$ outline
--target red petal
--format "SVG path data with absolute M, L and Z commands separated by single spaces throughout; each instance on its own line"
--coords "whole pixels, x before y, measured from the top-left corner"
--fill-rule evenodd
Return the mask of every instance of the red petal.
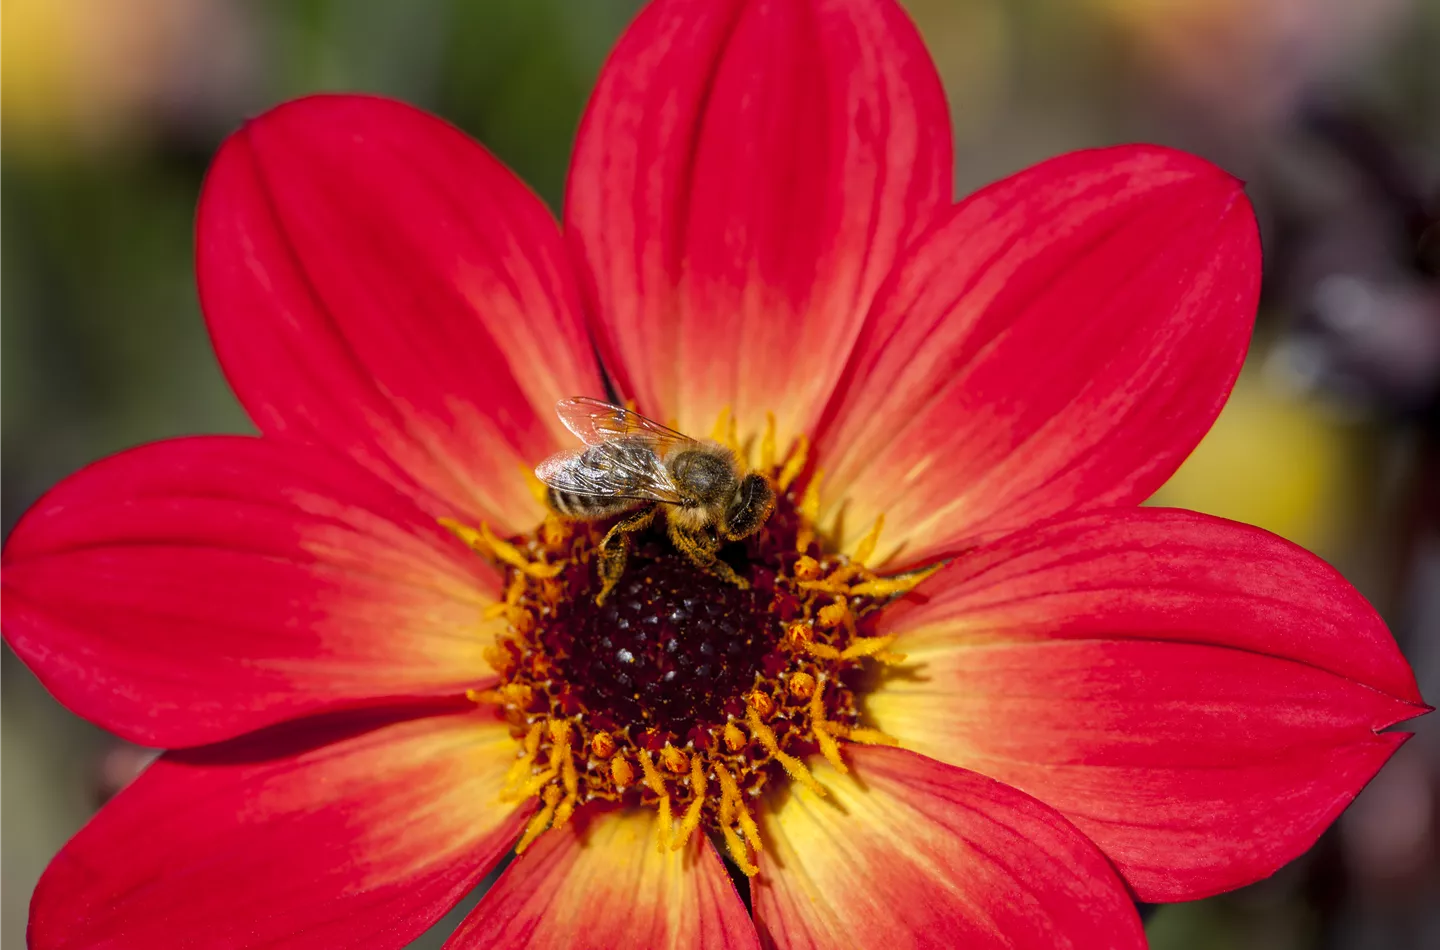
M 756 922 L 769 944 L 793 950 L 850 946 L 898 949 L 967 947 L 1104 948 L 1144 947 L 1144 937 L 1134 905 L 1103 855 L 1061 816 L 1036 800 L 990 779 L 901 750 L 846 746 L 857 777 L 842 777 L 821 764 L 817 772 L 831 794 L 824 800 L 802 789 L 787 795 L 765 830 L 766 851 L 753 893 Z
M 914 27 L 894 0 L 862 3 L 660 0 L 644 10 L 620 42 L 603 71 L 579 135 L 565 206 L 566 225 L 589 268 L 602 349 L 624 388 L 649 412 L 676 419 L 684 430 L 708 432 L 722 406 L 733 408 L 746 434 L 763 424 L 766 409 L 777 413 L 781 443 L 817 422 L 876 288 L 907 241 L 951 200 L 951 133 L 941 83 Z
M 506 726 L 472 707 L 466 712 L 403 721 L 358 734 L 336 722 L 287 727 L 227 744 L 166 755 L 116 798 L 55 857 L 39 883 L 32 902 L 29 937 L 34 950 L 104 946 L 111 949 L 168 947 L 402 947 L 454 905 L 511 846 L 530 809 L 499 805 L 500 785 L 516 749 Z
M 1067 510 L 1133 503 L 1145 499 L 1173 472 L 1209 428 L 1230 390 L 1245 353 L 1257 300 L 1260 260 L 1254 217 L 1239 182 L 1199 159 L 1171 150 L 1138 146 L 1074 153 L 1037 166 L 974 194 L 913 248 L 879 296 L 818 444 L 830 515 L 843 510 L 846 545 L 867 531 L 882 510 L 887 518 L 880 553 L 918 564 L 954 552 L 975 536 L 1022 526 Z
M 445 946 L 447 950 L 471 948 L 521 948 L 577 950 L 640 947 L 650 950 L 727 950 L 760 946 L 745 908 L 712 845 L 702 834 L 693 836 L 686 851 L 661 853 L 657 847 L 655 813 L 650 809 L 598 813 L 588 809 L 566 828 L 548 831 L 514 861 Z
M 210 437 L 161 442 L 113 456 L 72 476 L 40 501 L 15 528 L 3 553 L 4 628 L 7 641 L 65 705 L 105 727 L 141 744 L 174 747 L 214 741 L 292 717 L 369 701 L 423 694 L 455 695 L 492 674 L 482 659 L 481 612 L 496 596 L 498 580 L 482 561 L 401 495 L 344 457 L 294 444 L 242 437 Z
M 883 625 L 913 666 L 913 675 L 891 677 L 867 702 L 877 725 L 917 751 L 1000 779 L 1056 807 L 1104 849 L 1142 900 L 1186 901 L 1261 879 L 1306 850 L 1407 736 L 1377 731 L 1423 711 L 1413 676 L 1377 614 L 1335 571 L 1309 553 L 1258 529 L 1182 511 L 1134 509 L 1103 512 L 1022 532 L 965 556 L 887 614 Z
M 560 397 L 604 392 L 579 313 L 578 298 L 558 229 L 541 202 L 485 150 L 442 121 L 402 104 L 368 97 L 328 96 L 292 101 L 251 122 L 224 145 L 207 178 L 198 222 L 198 271 L 202 300 L 219 356 L 236 392 L 262 431 L 335 446 L 414 495 L 429 513 L 489 521 L 504 533 L 531 528 L 543 512 L 522 474 L 556 447 L 573 441 L 556 420 L 552 405 Z

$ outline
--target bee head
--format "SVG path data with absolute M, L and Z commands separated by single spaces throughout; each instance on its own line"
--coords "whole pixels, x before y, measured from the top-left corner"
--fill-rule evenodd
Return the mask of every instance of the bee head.
M 770 484 L 763 476 L 752 472 L 738 483 L 726 512 L 724 532 L 728 540 L 739 540 L 754 534 L 763 524 L 775 508 L 775 496 Z
M 698 506 L 709 507 L 721 502 L 733 492 L 736 481 L 736 476 L 733 466 L 728 459 L 713 452 L 698 450 L 688 450 L 675 455 L 670 465 L 671 474 L 677 485 Z

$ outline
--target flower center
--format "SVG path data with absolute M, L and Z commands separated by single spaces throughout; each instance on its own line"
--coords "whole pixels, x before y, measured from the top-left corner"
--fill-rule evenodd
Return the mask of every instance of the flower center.
M 750 852 L 761 845 L 751 803 L 779 781 L 797 781 L 824 795 L 803 759 L 818 752 L 844 772 L 840 741 L 893 744 L 893 739 L 863 725 L 857 702 L 868 664 L 902 661 L 872 629 L 882 607 L 930 572 L 883 579 L 864 567 L 881 525 L 849 557 L 828 552 L 815 530 L 819 477 L 796 491 L 807 448 L 803 438 L 782 465 L 776 464 L 767 432 L 758 469 L 775 487 L 776 509 L 759 531 L 719 552 L 740 583 L 698 566 L 672 544 L 661 522 L 633 535 L 623 574 L 602 600 L 596 561 L 607 524 L 549 518 L 533 535 L 506 539 L 448 521 L 447 527 L 506 570 L 505 600 L 490 611 L 507 625 L 486 656 L 502 682 L 470 698 L 501 706 L 522 749 L 506 783 L 511 801 L 537 796 L 541 805 L 516 849 L 522 851 L 548 827 L 565 825 L 577 807 L 595 800 L 656 807 L 661 847 L 680 848 L 699 829 L 719 835 L 742 872 L 756 873 Z M 722 418 L 716 441 L 734 441 Z
M 616 729 L 630 724 L 673 744 L 708 745 L 713 730 L 730 716 L 743 715 L 744 707 L 737 700 L 766 668 L 777 672 L 783 660 L 773 651 L 777 643 L 767 619 L 768 599 L 756 588 L 744 590 L 697 569 L 688 559 L 672 550 L 664 538 L 653 538 L 633 555 L 621 582 L 602 608 L 583 597 L 564 604 L 541 638 L 562 677 L 574 687 L 573 696 L 598 728 Z M 586 572 L 586 565 L 576 563 L 566 572 Z

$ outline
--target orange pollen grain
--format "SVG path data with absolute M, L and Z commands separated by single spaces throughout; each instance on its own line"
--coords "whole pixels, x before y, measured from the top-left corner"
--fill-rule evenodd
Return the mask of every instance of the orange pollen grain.
M 615 753 L 617 747 L 615 742 L 609 733 L 601 731 L 594 734 L 591 740 L 591 750 L 597 758 L 607 759 Z
M 689 762 L 685 753 L 673 747 L 668 745 L 661 749 L 660 757 L 664 766 L 673 773 L 682 774 L 689 770 Z
M 758 689 L 749 693 L 745 698 L 748 705 L 763 719 L 769 719 L 775 712 L 775 702 L 770 696 Z
M 811 674 L 801 671 L 790 676 L 787 686 L 791 695 L 800 700 L 807 700 L 814 694 L 816 686 L 816 680 Z
M 634 784 L 635 775 L 633 766 L 622 756 L 617 756 L 610 761 L 610 772 L 612 780 L 618 788 L 623 789 Z

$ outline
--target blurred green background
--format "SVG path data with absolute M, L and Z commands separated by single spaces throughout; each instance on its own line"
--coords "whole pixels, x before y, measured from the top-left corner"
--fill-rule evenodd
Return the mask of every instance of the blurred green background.
M 1440 0 L 907 0 L 943 75 L 953 110 L 959 193 L 1064 150 L 1144 139 L 1205 154 L 1249 182 L 1265 232 L 1266 282 L 1257 340 L 1245 376 L 1215 431 L 1156 500 L 1262 524 L 1333 561 L 1386 613 L 1432 702 L 1440 693 L 1440 55 Z M 599 65 L 638 3 L 623 0 L 4 0 L 0 199 L 3 305 L 3 515 L 5 529 L 51 484 L 96 457 L 167 435 L 248 429 L 211 356 L 193 290 L 191 224 L 202 173 L 219 140 L 247 116 L 287 98 L 318 90 L 365 90 L 396 96 L 440 113 L 485 143 L 557 208 L 574 128 Z M 1440 729 L 1422 720 L 1412 740 L 1313 852 L 1272 879 L 1226 897 L 1159 909 L 1148 924 L 1157 949 L 1440 947 L 1440 863 L 1436 857 Z M 121 744 L 60 709 L 7 650 L 3 659 L 3 945 L 22 946 L 27 899 L 45 863 L 101 802 L 145 764 L 147 752 Z M 417 945 L 437 948 L 455 921 L 446 920 Z

